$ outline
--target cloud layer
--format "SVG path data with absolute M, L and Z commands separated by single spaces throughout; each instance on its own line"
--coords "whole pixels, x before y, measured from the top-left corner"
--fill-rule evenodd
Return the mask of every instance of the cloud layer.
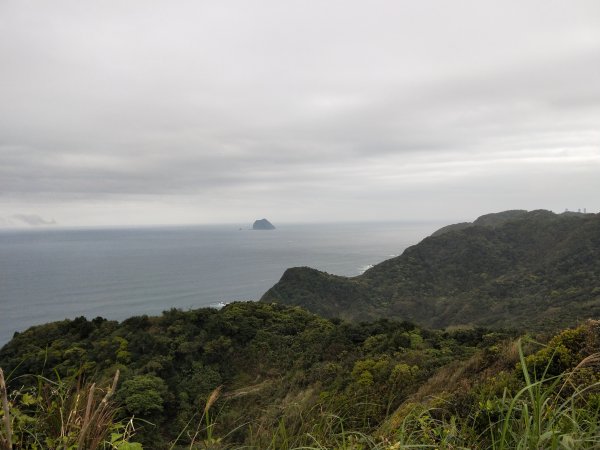
M 480 213 L 509 208 L 583 208 L 598 211 L 596 194 L 600 189 L 600 4 L 595 1 L 370 1 L 145 2 L 5 1 L 0 6 L 0 215 L 35 213 L 72 225 L 251 221 L 261 215 L 277 221 L 431 218 L 472 218 Z

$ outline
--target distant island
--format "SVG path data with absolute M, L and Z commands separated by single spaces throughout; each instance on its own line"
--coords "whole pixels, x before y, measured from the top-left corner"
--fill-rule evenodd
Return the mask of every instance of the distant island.
M 255 221 L 252 228 L 254 230 L 274 230 L 275 226 L 266 219 L 264 218 Z

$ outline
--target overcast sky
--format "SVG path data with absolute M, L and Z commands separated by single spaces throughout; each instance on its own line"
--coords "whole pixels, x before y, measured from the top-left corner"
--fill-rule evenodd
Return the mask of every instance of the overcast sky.
M 64 225 L 114 225 L 196 223 L 246 223 L 267 216 L 273 223 L 341 220 L 472 219 L 484 213 L 511 208 L 600 211 L 600 0 L 384 1 L 239 0 L 191 1 L 54 1 L 1 0 L 0 5 L 0 216 L 35 213 Z

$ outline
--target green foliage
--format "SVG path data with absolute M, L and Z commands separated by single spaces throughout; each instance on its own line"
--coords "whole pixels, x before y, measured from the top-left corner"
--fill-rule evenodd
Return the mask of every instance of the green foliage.
M 380 320 L 363 324 L 326 320 L 295 307 L 261 303 L 234 303 L 220 310 L 167 311 L 160 317 L 131 318 L 121 324 L 100 320 L 85 323 L 79 319 L 35 327 L 18 335 L 0 351 L 0 364 L 12 374 L 9 382 L 11 418 L 17 439 L 35 439 L 28 448 L 64 448 L 81 439 L 82 422 L 75 418 L 85 416 L 86 398 L 103 399 L 99 389 L 91 397 L 89 381 L 105 386 L 117 367 L 122 371 L 122 380 L 114 397 L 120 408 L 112 408 L 103 421 L 100 443 L 107 448 L 141 448 L 129 441 L 135 424 L 135 440 L 146 448 L 277 449 L 301 448 L 390 450 L 410 445 L 443 448 L 563 448 L 591 448 L 598 443 L 595 433 L 600 405 L 599 371 L 600 325 L 595 321 L 552 337 L 541 347 L 531 342 L 519 349 L 507 333 L 480 328 L 439 331 L 423 329 L 408 322 Z M 40 366 L 46 375 L 32 377 L 24 370 Z M 129 353 L 127 366 L 122 363 L 124 350 Z
M 70 379 L 59 379 L 53 381 L 41 376 L 31 377 L 33 383 L 20 385 L 19 389 L 9 390 L 4 388 L 3 372 L 0 368 L 0 402 L 3 406 L 0 412 L 0 448 L 62 450 L 84 448 L 92 450 L 103 449 L 142 450 L 141 444 L 131 441 L 133 430 L 130 422 L 115 419 L 116 408 L 110 401 L 119 375 L 116 375 L 112 385 L 106 389 L 98 389 L 95 384 L 81 386 L 80 380 Z
M 404 406 L 404 411 L 399 411 L 402 421 L 395 420 L 396 426 L 386 428 L 386 440 L 402 446 L 434 446 L 438 448 L 472 448 L 496 450 L 517 449 L 588 449 L 600 447 L 600 409 L 597 396 L 600 391 L 600 352 L 598 322 L 591 322 L 574 330 L 567 330 L 551 339 L 546 346 L 526 357 L 524 348 L 531 348 L 535 343 L 517 346 L 519 364 L 513 369 L 506 368 L 493 376 L 486 375 L 482 379 L 472 373 L 467 376 L 473 379 L 471 388 L 458 390 L 438 394 L 426 403 Z M 566 365 L 555 364 L 554 358 L 562 355 L 549 356 L 548 350 L 569 342 L 570 362 Z M 479 374 L 487 373 L 487 367 L 479 367 Z M 551 368 L 563 367 L 558 373 L 551 373 Z M 490 363 L 497 371 L 500 367 L 495 363 Z M 531 366 L 533 361 L 538 367 Z
M 126 410 L 129 415 L 151 418 L 161 414 L 163 411 L 164 401 L 164 397 L 167 393 L 167 387 L 163 379 L 153 375 L 136 375 L 123 383 L 119 393 L 119 395 Z
M 441 366 L 454 359 L 467 358 L 476 351 L 486 333 L 478 331 L 467 337 L 464 330 L 459 333 L 423 330 L 410 323 L 381 320 L 370 323 L 350 323 L 326 320 L 296 307 L 258 303 L 233 303 L 220 310 L 202 309 L 185 312 L 174 310 L 167 311 L 160 317 L 135 317 L 120 324 L 100 319 L 65 321 L 32 328 L 18 335 L 0 351 L 0 365 L 14 372 L 13 385 L 18 389 L 18 379 L 36 369 L 52 380 L 73 375 L 99 381 L 120 368 L 122 382 L 115 396 L 120 406 L 116 418 L 120 421 L 132 416 L 136 417 L 136 438 L 147 446 L 167 447 L 185 430 L 177 440 L 177 445 L 190 445 L 203 408 L 212 392 L 223 384 L 225 390 L 210 411 L 210 427 L 204 424 L 198 430 L 202 443 L 209 432 L 216 436 L 227 435 L 230 442 L 255 442 L 258 447 L 267 446 L 272 438 L 270 431 L 284 422 L 289 433 L 301 436 L 312 431 L 326 413 L 338 416 L 351 428 L 370 431 L 424 382 Z

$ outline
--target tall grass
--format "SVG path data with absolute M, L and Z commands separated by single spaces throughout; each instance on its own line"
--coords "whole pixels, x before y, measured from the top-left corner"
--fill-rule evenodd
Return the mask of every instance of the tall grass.
M 512 397 L 506 390 L 499 404 L 502 414 L 499 422 L 490 425 L 489 432 L 492 450 L 521 449 L 577 449 L 600 448 L 600 407 L 594 403 L 594 392 L 600 391 L 600 382 L 577 385 L 573 381 L 577 372 L 589 366 L 593 367 L 600 362 L 600 353 L 589 356 L 582 361 L 571 371 L 556 376 L 547 376 L 550 360 L 539 379 L 529 371 L 520 345 L 519 354 L 522 372 L 526 385 Z
M 248 428 L 246 445 L 242 446 L 227 442 L 237 428 L 220 437 L 215 430 L 220 411 L 213 411 L 221 393 L 221 387 L 214 390 L 172 443 L 170 448 L 207 449 L 286 450 L 386 450 L 419 449 L 455 450 L 464 449 L 491 450 L 536 449 L 551 450 L 600 449 L 600 383 L 599 378 L 600 354 L 594 354 L 582 360 L 575 368 L 557 375 L 549 373 L 553 356 L 541 368 L 529 366 L 520 340 L 517 347 L 520 370 L 520 386 L 512 391 L 507 387 L 498 395 L 488 394 L 483 402 L 472 401 L 462 414 L 450 415 L 443 402 L 452 402 L 452 396 L 445 399 L 438 398 L 436 409 L 419 403 L 407 414 L 394 431 L 384 436 L 376 433 L 368 419 L 367 408 L 354 408 L 365 411 L 363 420 L 355 415 L 349 416 L 343 407 L 336 415 L 320 404 L 309 408 L 298 405 L 287 405 L 273 423 L 260 423 L 257 428 L 247 423 L 239 426 Z M 142 446 L 131 442 L 132 424 L 114 423 L 115 407 L 110 400 L 117 387 L 118 371 L 108 388 L 100 389 L 94 385 L 79 387 L 62 380 L 54 381 L 37 376 L 37 388 L 8 392 L 3 374 L 0 368 L 0 400 L 2 404 L 0 426 L 0 448 L 66 448 L 139 450 Z
M 141 449 L 141 446 L 130 441 L 133 431 L 132 422 L 124 424 L 115 420 L 116 406 L 110 401 L 116 390 L 119 374 L 117 370 L 111 384 L 104 388 L 99 388 L 96 384 L 82 385 L 75 379 L 63 380 L 58 377 L 54 380 L 41 376 L 35 376 L 33 386 L 14 389 L 9 394 L 3 372 L 0 368 L 0 396 L 2 404 L 2 425 L 0 429 L 0 448 L 10 450 L 14 448 L 35 449 L 116 449 L 125 450 Z
M 591 374 L 597 373 L 597 366 L 600 362 L 600 354 L 591 355 L 580 362 L 573 370 L 557 375 L 548 375 L 551 359 L 540 374 L 528 367 L 520 341 L 518 347 L 523 386 L 514 393 L 505 388 L 502 396 L 493 396 L 481 404 L 471 406 L 471 412 L 465 417 L 452 416 L 448 418 L 433 409 L 417 408 L 405 418 L 394 437 L 396 442 L 389 445 L 387 449 L 417 448 L 457 449 L 461 448 L 494 450 L 533 449 L 553 450 L 564 449 L 600 449 L 600 382 L 596 381 L 576 382 L 578 373 L 592 367 Z M 482 415 L 487 416 L 488 426 L 478 432 L 477 423 Z
M 573 369 L 558 375 L 549 375 L 550 360 L 540 373 L 527 365 L 520 340 L 518 350 L 522 380 L 521 388 L 511 392 L 507 387 L 500 396 L 491 396 L 481 404 L 471 403 L 471 412 L 462 417 L 449 415 L 439 408 L 428 408 L 419 404 L 408 414 L 391 436 L 381 436 L 376 438 L 368 432 L 347 430 L 343 416 L 332 414 L 325 414 L 312 424 L 312 430 L 300 437 L 288 432 L 286 421 L 281 419 L 276 429 L 272 430 L 272 441 L 267 449 L 290 450 L 381 450 L 422 449 L 455 450 L 464 449 L 491 450 L 536 449 L 551 450 L 600 449 L 600 381 L 596 381 L 600 362 L 600 354 L 594 354 L 584 359 Z M 244 448 L 266 449 L 267 446 L 251 445 Z M 487 417 L 487 426 L 481 426 L 481 417 Z M 294 429 L 298 424 L 291 424 Z
M 217 386 L 208 397 L 203 407 L 196 412 L 188 421 L 184 427 L 170 445 L 169 450 L 184 448 L 195 449 L 228 449 L 233 447 L 225 443 L 228 436 L 247 424 L 241 425 L 228 432 L 226 436 L 220 437 L 216 436 L 215 429 L 219 412 L 213 414 L 212 410 L 214 405 L 221 395 L 222 386 Z M 185 434 L 189 443 L 184 445 L 179 444 Z M 197 421 L 197 425 L 192 435 L 191 426 L 195 419 Z
M 3 371 L 0 367 L 0 401 L 2 406 L 3 422 L 3 427 L 0 427 L 0 444 L 1 448 L 6 449 L 12 449 L 12 427 L 10 417 L 9 404 L 6 385 Z

